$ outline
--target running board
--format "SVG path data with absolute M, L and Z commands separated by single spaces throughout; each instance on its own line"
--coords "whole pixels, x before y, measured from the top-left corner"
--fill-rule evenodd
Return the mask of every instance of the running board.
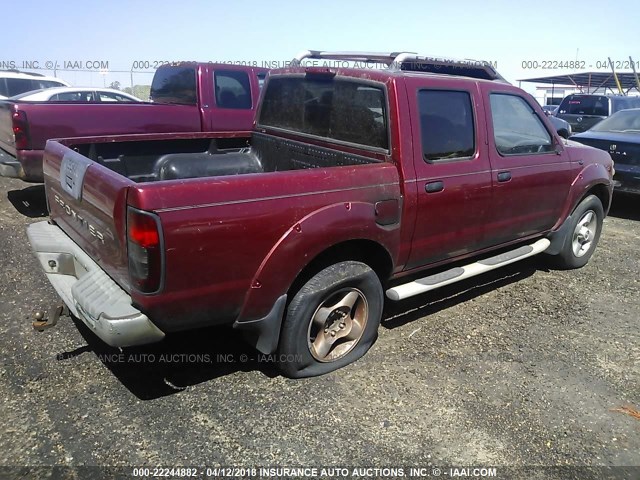
M 388 298 L 395 301 L 401 300 L 433 290 L 507 265 L 535 255 L 541 253 L 549 247 L 550 243 L 549 239 L 541 239 L 532 244 L 520 247 L 516 249 L 461 267 L 456 267 L 446 271 L 426 277 L 388 289 L 386 292 Z

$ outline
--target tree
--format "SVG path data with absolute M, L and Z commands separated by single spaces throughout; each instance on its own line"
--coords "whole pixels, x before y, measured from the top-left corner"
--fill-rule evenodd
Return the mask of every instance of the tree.
M 144 101 L 148 101 L 150 94 L 150 85 L 135 85 L 133 88 L 129 87 L 125 87 L 123 90 L 124 92 L 135 96 L 139 98 Z
M 111 82 L 111 85 L 110 83 L 109 88 L 113 89 L 120 90 L 120 85 L 121 85 L 119 81 L 113 81 L 115 82 Z

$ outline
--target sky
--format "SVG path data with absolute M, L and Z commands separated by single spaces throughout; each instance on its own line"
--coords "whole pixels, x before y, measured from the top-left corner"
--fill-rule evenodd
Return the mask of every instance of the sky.
M 0 31 L 0 68 L 38 66 L 41 74 L 54 75 L 47 67 L 57 64 L 56 75 L 75 85 L 107 85 L 116 80 L 124 87 L 136 84 L 149 84 L 157 62 L 187 60 L 210 61 L 283 62 L 305 49 L 383 51 L 409 51 L 427 55 L 485 60 L 497 63 L 497 70 L 513 84 L 520 79 L 581 71 L 574 69 L 542 69 L 543 64 L 553 62 L 584 61 L 585 71 L 610 71 L 604 64 L 609 56 L 615 61 L 628 61 L 630 55 L 640 63 L 640 2 L 608 2 L 585 0 L 580 2 L 536 1 L 521 3 L 512 0 L 484 1 L 451 0 L 438 2 L 413 0 L 401 2 L 329 0 L 313 2 L 283 0 L 261 1 L 182 0 L 178 2 L 113 0 L 106 2 L 67 1 L 55 2 L 35 0 L 16 5 L 12 21 L 5 20 Z M 88 63 L 93 73 L 80 72 Z M 533 86 L 522 84 L 529 92 Z

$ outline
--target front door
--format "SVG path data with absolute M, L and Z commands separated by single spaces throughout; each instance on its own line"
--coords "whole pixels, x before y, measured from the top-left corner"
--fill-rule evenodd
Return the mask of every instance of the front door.
M 493 185 L 493 199 L 487 232 L 489 242 L 494 245 L 534 235 L 551 229 L 559 218 L 569 192 L 571 168 L 570 161 L 557 136 L 551 132 L 529 100 L 518 92 L 492 90 L 492 85 L 482 85 L 487 111 L 487 123 L 490 129 L 489 142 L 489 152 Z

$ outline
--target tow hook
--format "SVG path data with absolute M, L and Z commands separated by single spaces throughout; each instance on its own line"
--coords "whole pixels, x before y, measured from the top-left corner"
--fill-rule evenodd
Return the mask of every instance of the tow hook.
M 69 316 L 69 311 L 67 305 L 59 305 L 51 307 L 48 317 L 46 317 L 43 311 L 39 311 L 34 314 L 34 321 L 32 322 L 33 328 L 37 331 L 42 332 L 47 329 L 54 327 L 57 323 L 61 315 L 62 316 Z

